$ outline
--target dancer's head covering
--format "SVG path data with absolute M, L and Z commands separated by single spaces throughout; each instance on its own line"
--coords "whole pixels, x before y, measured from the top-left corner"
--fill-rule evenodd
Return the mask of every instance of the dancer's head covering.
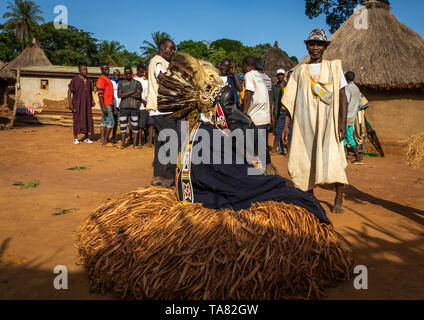
M 207 113 L 214 107 L 215 102 L 219 100 L 224 85 L 217 69 L 211 63 L 194 58 L 188 54 L 184 53 L 180 53 L 174 58 L 170 64 L 166 75 L 160 82 L 158 93 L 158 107 L 161 112 L 172 112 L 172 118 L 180 118 L 185 117 L 192 113 Z

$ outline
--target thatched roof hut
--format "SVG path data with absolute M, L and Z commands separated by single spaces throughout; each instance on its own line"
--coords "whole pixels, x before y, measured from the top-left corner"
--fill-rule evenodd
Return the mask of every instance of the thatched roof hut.
M 8 63 L 0 69 L 0 78 L 7 79 L 11 79 L 16 80 L 16 75 L 15 70 L 22 67 L 33 66 L 51 66 L 52 64 L 47 57 L 44 51 L 38 44 L 34 38 L 31 44 L 26 47 L 18 57 Z
M 285 52 L 279 48 L 277 40 L 275 41 L 274 46 L 267 52 L 262 56 L 265 60 L 265 73 L 270 76 L 274 83 L 277 79 L 276 74 L 277 70 L 281 68 L 286 70 L 286 72 L 294 67 L 295 63 L 291 60 Z
M 378 1 L 368 1 L 363 5 L 367 8 L 368 20 L 368 28 L 364 29 L 357 28 L 360 13 L 354 14 L 330 37 L 331 43 L 324 55 L 324 59 L 341 59 L 344 71 L 352 70 L 356 75 L 356 83 L 363 87 L 377 89 L 406 89 L 419 88 L 424 89 L 424 38 L 400 22 L 390 11 L 390 6 Z M 309 60 L 308 56 L 300 63 L 304 63 Z
M 366 112 L 367 118 L 377 131 L 380 139 L 386 145 L 391 145 L 395 146 L 397 142 L 424 131 L 424 67 L 424 38 L 400 22 L 392 13 L 389 5 L 374 0 L 363 3 L 366 9 L 353 14 L 330 38 L 331 42 L 324 55 L 324 59 L 341 59 L 344 72 L 352 71 L 356 74 L 355 82 L 368 99 L 371 106 Z M 361 18 L 366 18 L 367 24 L 360 25 Z M 300 62 L 305 64 L 309 59 L 309 55 Z M 395 150 L 400 150 L 397 146 Z
M 16 76 L 14 72 L 10 71 L 7 67 L 8 64 L 0 61 L 0 80 L 7 81 L 16 80 Z

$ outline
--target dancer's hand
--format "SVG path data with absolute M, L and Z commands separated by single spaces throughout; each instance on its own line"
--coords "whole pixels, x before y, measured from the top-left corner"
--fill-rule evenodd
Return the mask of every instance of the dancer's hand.
M 283 143 L 287 145 L 288 144 L 288 140 L 290 132 L 290 131 L 289 127 L 285 125 L 285 126 L 282 132 L 282 137 L 281 137 L 283 141 Z
M 346 140 L 347 131 L 346 124 L 341 124 L 340 126 L 339 124 L 339 128 L 338 132 L 340 141 L 341 143 L 345 138 Z

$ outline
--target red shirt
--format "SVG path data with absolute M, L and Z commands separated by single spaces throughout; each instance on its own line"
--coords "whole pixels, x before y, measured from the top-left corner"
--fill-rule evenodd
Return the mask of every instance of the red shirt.
M 103 97 L 105 105 L 109 105 L 113 106 L 114 105 L 113 100 L 113 96 L 114 92 L 113 89 L 113 85 L 110 79 L 103 75 L 99 77 L 97 81 L 98 93 L 99 98 Z

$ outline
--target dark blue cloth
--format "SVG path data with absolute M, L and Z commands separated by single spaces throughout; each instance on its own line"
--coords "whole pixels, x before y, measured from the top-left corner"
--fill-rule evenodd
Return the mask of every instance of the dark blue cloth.
M 278 146 L 281 152 L 282 149 L 283 151 L 283 142 L 281 138 L 285 123 L 286 111 L 282 111 L 279 116 L 275 127 L 275 141 L 278 142 Z M 287 148 L 290 145 L 292 133 L 292 129 L 293 128 L 289 127 L 290 131 L 289 136 Z
M 202 163 L 200 164 L 191 163 L 191 182 L 193 187 L 194 197 L 194 202 L 201 203 L 207 208 L 219 209 L 224 208 L 231 208 L 235 210 L 248 209 L 254 202 L 275 201 L 300 206 L 310 211 L 322 222 L 328 224 L 330 223 L 324 210 L 316 198 L 312 195 L 292 187 L 287 187 L 285 179 L 277 175 L 270 176 L 266 176 L 262 174 L 256 175 L 248 175 L 248 168 L 254 169 L 250 165 L 245 162 L 241 164 L 224 164 L 224 146 L 230 138 L 223 135 L 221 131 L 220 135 L 214 134 L 222 141 L 214 141 L 213 126 L 202 123 L 199 127 L 209 133 L 210 141 L 209 146 L 210 160 L 209 164 Z M 193 146 L 193 153 L 198 151 L 201 148 L 197 146 L 200 140 L 195 138 Z M 181 200 L 183 190 L 180 178 L 177 184 Z M 214 152 L 216 159 L 221 159 L 221 163 L 213 163 Z M 233 148 L 233 158 L 234 160 L 237 148 Z
M 256 127 L 259 129 L 266 130 L 266 161 L 266 165 L 272 164 L 271 163 L 271 159 L 268 146 L 268 125 L 261 125 Z
M 236 86 L 235 84 L 235 81 L 232 75 L 228 75 L 227 77 L 227 81 L 234 93 L 237 98 L 237 95 L 238 91 Z M 237 107 L 239 107 L 239 101 L 237 101 Z

